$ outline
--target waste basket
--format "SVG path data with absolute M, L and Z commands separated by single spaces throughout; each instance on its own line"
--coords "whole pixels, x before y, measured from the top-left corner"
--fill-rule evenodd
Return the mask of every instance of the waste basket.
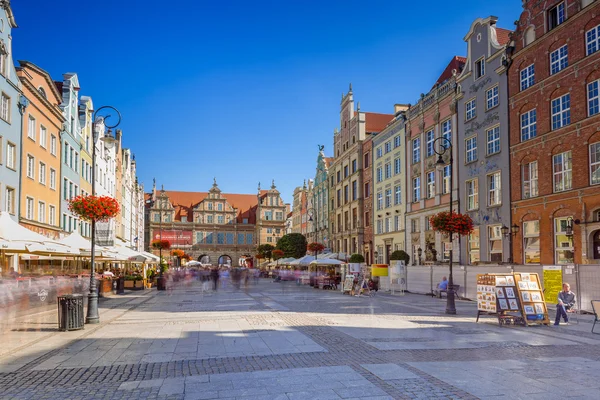
M 116 279 L 115 278 L 116 288 L 116 294 L 124 294 L 124 285 L 125 279 L 124 277 L 120 277 Z
M 82 294 L 72 294 L 70 295 L 58 296 L 58 308 L 59 330 L 64 331 L 78 330 L 84 328 L 84 299 Z

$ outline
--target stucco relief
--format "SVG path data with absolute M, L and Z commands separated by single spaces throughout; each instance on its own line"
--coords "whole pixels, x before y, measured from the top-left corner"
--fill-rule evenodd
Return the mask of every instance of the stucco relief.
M 499 114 L 497 111 L 492 113 L 488 113 L 483 121 L 479 122 L 474 121 L 474 122 L 469 123 L 470 127 L 465 129 L 465 136 L 466 136 L 474 132 L 492 124 L 500 120 Z
M 492 81 L 492 77 L 488 76 L 478 83 L 477 84 L 473 83 L 469 88 L 470 93 L 474 93 L 478 91 L 480 89 L 484 87 Z

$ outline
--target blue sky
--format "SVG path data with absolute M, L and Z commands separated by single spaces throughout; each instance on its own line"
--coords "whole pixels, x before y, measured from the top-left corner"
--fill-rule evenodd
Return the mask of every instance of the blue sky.
M 339 126 L 340 97 L 352 81 L 355 101 L 360 101 L 362 111 L 393 113 L 393 103 L 415 103 L 421 93 L 426 93 L 453 55 L 466 55 L 466 45 L 462 40 L 475 18 L 496 15 L 500 27 L 512 29 L 521 12 L 521 0 L 405 1 L 267 1 L 119 0 L 80 2 L 65 0 L 21 0 L 11 2 L 19 28 L 13 31 L 14 60 L 26 59 L 47 70 L 58 81 L 64 72 L 78 72 L 82 95 L 92 95 L 96 107 L 110 103 L 121 111 L 125 146 L 132 148 L 137 158 L 139 179 L 150 191 L 153 179 L 168 190 L 207 191 L 215 176 L 223 192 L 255 193 L 259 181 L 264 189 L 274 179 L 286 202 L 291 202 L 294 188 L 314 175 L 318 144 L 324 144 L 326 155 L 332 155 L 333 129 Z

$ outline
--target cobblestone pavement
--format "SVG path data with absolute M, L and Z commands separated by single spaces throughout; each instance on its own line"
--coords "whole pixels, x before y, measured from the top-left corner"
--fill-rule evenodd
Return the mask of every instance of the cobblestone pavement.
M 87 325 L 85 330 L 72 332 L 51 331 L 57 319 L 47 314 L 38 330 L 33 326 L 39 317 L 28 322 L 22 319 L 9 330 L 2 331 L 2 341 L 8 343 L 0 354 L 0 399 L 311 399 L 518 399 L 599 398 L 600 335 L 590 334 L 590 318 L 581 317 L 577 325 L 553 327 L 499 327 L 494 319 L 488 318 L 475 324 L 475 303 L 458 301 L 456 316 L 444 315 L 445 301 L 417 295 L 395 296 L 380 294 L 373 297 L 352 297 L 336 292 L 263 280 L 256 285 L 236 290 L 230 286 L 217 292 L 204 292 L 199 282 L 178 286 L 172 293 L 147 291 L 107 300 L 102 303 L 100 326 Z

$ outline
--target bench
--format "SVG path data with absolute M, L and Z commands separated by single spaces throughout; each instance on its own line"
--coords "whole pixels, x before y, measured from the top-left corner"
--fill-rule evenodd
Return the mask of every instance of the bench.
M 592 328 L 592 333 L 600 333 L 600 332 L 594 332 L 594 330 L 596 323 L 600 321 L 598 316 L 598 312 L 600 309 L 600 300 L 591 300 L 592 309 L 594 314 L 594 320 Z
M 460 285 L 458 284 L 453 284 L 452 287 L 454 291 L 456 298 L 460 299 L 460 297 L 458 293 L 460 288 Z M 447 290 L 442 290 L 436 289 L 436 290 L 439 295 L 440 299 L 444 293 L 447 295 Z

